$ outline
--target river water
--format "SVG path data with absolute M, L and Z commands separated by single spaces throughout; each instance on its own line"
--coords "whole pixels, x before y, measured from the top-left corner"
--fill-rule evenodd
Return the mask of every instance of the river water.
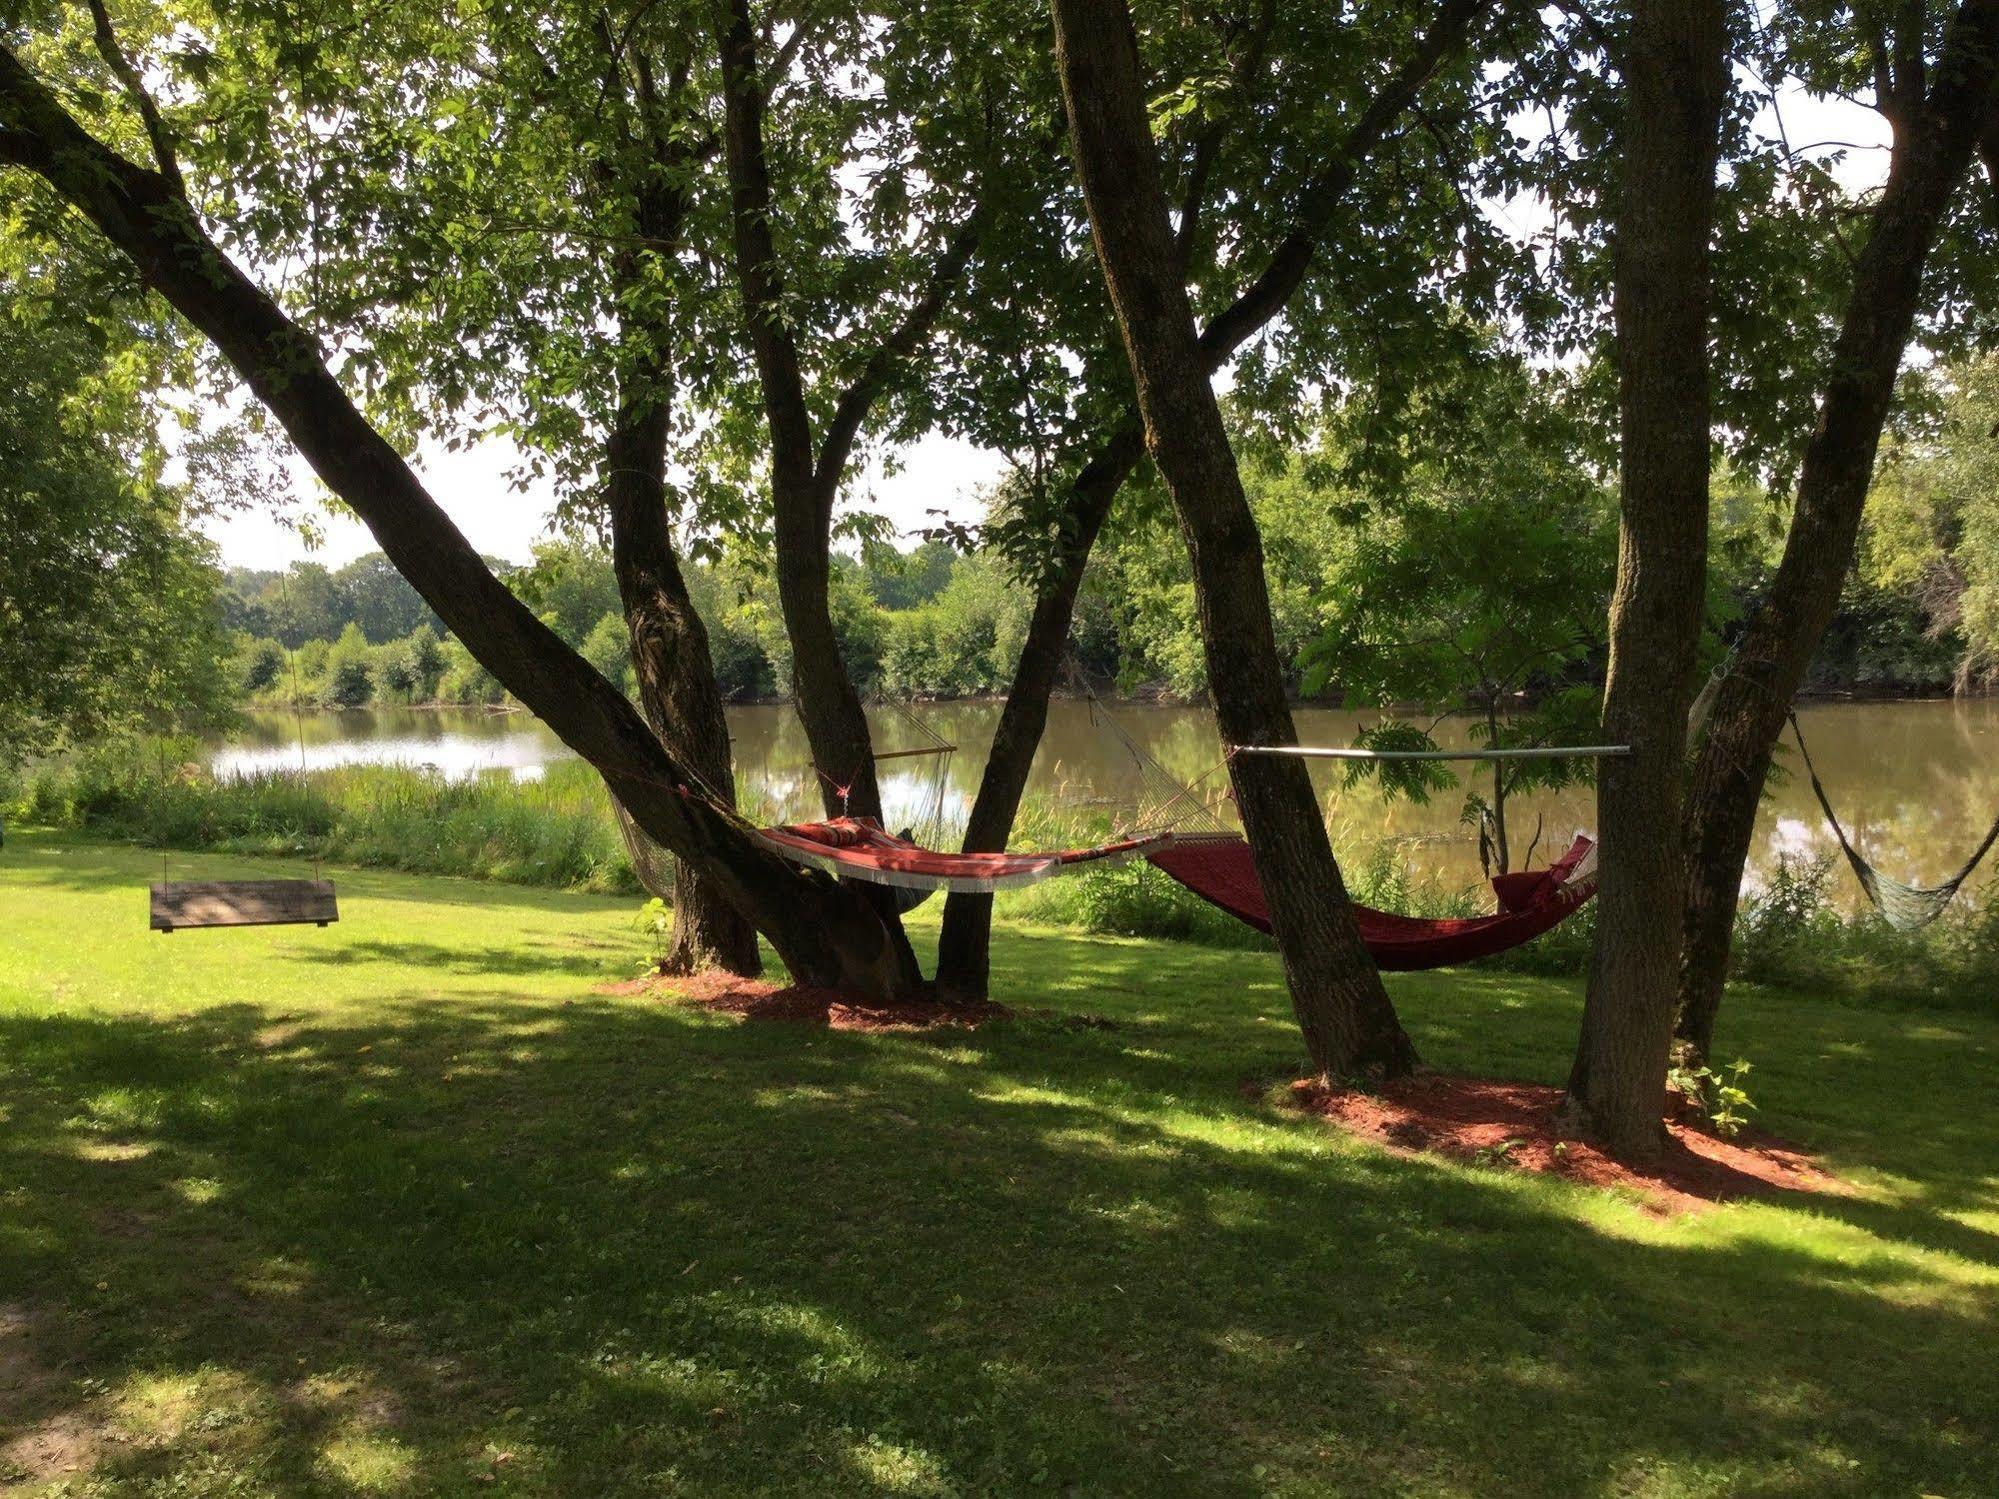
M 1929 883 L 1953 873 L 1999 811 L 1999 700 L 1816 704 L 1799 711 L 1815 763 L 1850 835 L 1871 860 L 1895 877 Z M 303 721 L 307 768 L 382 762 L 430 766 L 448 777 L 500 772 L 527 779 L 570 752 L 531 715 L 470 710 L 374 710 L 310 715 Z M 1343 766 L 1320 763 L 1312 771 L 1337 849 L 1355 859 L 1387 843 L 1417 882 L 1458 889 L 1480 880 L 1475 833 L 1460 821 L 1464 789 L 1437 792 L 1425 806 L 1387 797 L 1373 784 L 1346 785 Z M 947 827 L 960 817 L 975 791 L 999 707 L 991 703 L 921 705 L 919 727 L 891 709 L 875 720 L 877 750 L 919 746 L 935 735 L 958 747 L 952 755 L 883 761 L 883 787 L 891 821 L 914 819 L 942 791 Z M 1128 816 L 1159 801 L 1158 784 L 1084 701 L 1054 702 L 1029 793 L 1034 801 Z M 817 814 L 816 780 L 800 723 L 789 707 L 758 705 L 729 709 L 737 766 L 766 809 L 784 819 Z M 1125 704 L 1115 708 L 1116 725 L 1174 778 L 1214 798 L 1225 784 L 1213 715 L 1198 707 Z M 1752 855 L 1752 881 L 1783 855 L 1836 849 L 1787 735 L 1786 776 L 1767 798 Z M 1581 787 L 1553 793 L 1523 793 L 1508 802 L 1516 863 L 1539 827 L 1536 864 L 1594 823 L 1593 790 Z M 256 714 L 241 733 L 212 749 L 217 773 L 296 768 L 300 756 L 292 718 Z M 1361 718 L 1352 712 L 1303 708 L 1296 713 L 1301 743 L 1349 745 Z M 1468 744 L 1468 722 L 1446 722 L 1438 737 L 1452 746 Z M 1489 776 L 1489 768 L 1460 766 L 1469 776 Z

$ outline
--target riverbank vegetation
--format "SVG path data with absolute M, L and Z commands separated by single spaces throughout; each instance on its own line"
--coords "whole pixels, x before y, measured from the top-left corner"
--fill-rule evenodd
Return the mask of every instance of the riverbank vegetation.
M 192 743 L 108 746 L 0 777 L 0 815 L 10 821 L 163 850 L 322 859 L 365 867 L 628 897 L 642 894 L 598 775 L 576 760 L 557 760 L 526 780 L 501 770 L 455 780 L 423 767 L 358 765 L 308 773 L 276 772 L 215 776 L 198 761 Z M 1844 867 L 1828 857 L 1785 857 L 1737 912 L 1734 948 L 1737 980 L 1837 994 L 1875 1006 L 1999 1012 L 1999 887 L 1977 887 L 1935 926 L 1913 933 L 1896 932 L 1869 911 L 1854 912 Z M 1185 942 L 1227 949 L 1268 950 L 1268 939 L 1199 899 L 1149 864 L 1135 860 L 1002 895 L 1000 908 L 1016 918 L 1095 934 Z M 1469 916 L 1491 909 L 1489 889 L 1453 889 L 1415 877 L 1393 841 L 1354 847 L 1333 831 L 1354 898 L 1376 908 L 1427 916 Z M 1591 907 L 1532 942 L 1487 963 L 1495 969 L 1570 979 L 1584 974 L 1595 933 Z M 1107 812 L 1028 802 L 1019 819 L 1021 848 L 1086 847 L 1113 833 Z M 751 816 L 766 815 L 754 788 L 744 783 L 737 796 Z
M 1669 1216 L 1619 1194 L 1484 1163 L 1398 1155 L 1338 1134 L 1281 1102 L 1296 1050 L 1274 957 L 1077 935 L 1004 918 L 994 990 L 1017 1014 L 979 1029 L 867 1034 L 730 1018 L 654 993 L 614 996 L 644 952 L 626 902 L 341 868 L 339 928 L 156 936 L 143 931 L 147 854 L 32 834 L 12 837 L 0 869 L 0 1310 L 10 1349 L 0 1480 L 39 1494 L 302 1492 L 553 1495 L 1090 1491 L 1409 1494 L 1986 1494 L 1999 1485 L 1999 1385 L 1978 1377 L 1995 1338 L 1999 1020 L 1954 1013 L 1914 1025 L 1811 993 L 1742 988 L 1727 1016 L 1727 1046 L 1751 1058 L 1759 1122 L 1808 1144 L 1847 1189 Z M 1482 971 L 1392 980 L 1421 1048 L 1439 1067 L 1558 1082 L 1574 1030 L 1575 984 Z M 197 857 L 193 874 L 283 874 L 281 862 Z

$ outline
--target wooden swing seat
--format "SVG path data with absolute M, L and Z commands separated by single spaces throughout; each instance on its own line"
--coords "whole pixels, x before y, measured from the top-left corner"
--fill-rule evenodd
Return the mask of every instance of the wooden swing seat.
M 171 881 L 151 885 L 151 929 L 168 933 L 180 928 L 209 928 L 311 923 L 322 928 L 339 919 L 333 882 L 324 880 L 279 879 L 275 880 L 199 882 Z

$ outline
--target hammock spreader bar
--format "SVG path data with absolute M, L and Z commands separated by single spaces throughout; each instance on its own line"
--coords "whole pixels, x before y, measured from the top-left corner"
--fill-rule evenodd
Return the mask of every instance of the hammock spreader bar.
M 1518 947 L 1552 928 L 1587 902 L 1596 891 L 1594 842 L 1579 835 L 1564 855 L 1546 870 L 1499 875 L 1492 882 L 1499 909 L 1490 916 L 1452 919 L 1417 918 L 1355 905 L 1361 936 L 1380 970 L 1414 971 L 1463 963 Z M 1270 914 L 1249 847 L 1240 837 L 1177 837 L 1171 845 L 1145 854 L 1147 860 L 1197 895 L 1245 923 L 1269 934 L 1272 929 Z
M 1812 789 L 1847 861 L 1867 897 L 1890 926 L 1905 933 L 1920 930 L 1938 919 L 1999 839 L 1999 818 L 1995 821 L 1965 864 L 1949 880 L 1928 888 L 1904 883 L 1882 874 L 1855 849 L 1834 809 L 1815 769 L 1795 712 L 1789 718 Z
M 1234 746 L 1230 753 L 1239 754 L 1362 761 L 1415 762 L 1466 761 L 1490 762 L 1499 761 L 1618 757 L 1631 755 L 1630 745 L 1599 745 L 1595 746 L 1548 746 L 1503 748 L 1476 750 L 1393 751 L 1346 747 L 1280 746 Z

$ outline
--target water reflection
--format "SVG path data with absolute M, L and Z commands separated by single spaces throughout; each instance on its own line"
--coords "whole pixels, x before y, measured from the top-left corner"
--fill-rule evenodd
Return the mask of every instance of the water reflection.
M 1823 780 L 1858 846 L 1897 878 L 1927 883 L 1952 873 L 1999 811 L 1999 701 L 1814 705 L 1800 714 Z M 385 710 L 312 715 L 305 723 L 305 764 L 313 769 L 359 763 L 425 764 L 452 778 L 501 770 L 526 779 L 569 751 L 527 714 Z M 1460 820 L 1466 788 L 1438 793 L 1426 806 L 1387 798 L 1371 784 L 1348 785 L 1343 766 L 1322 763 L 1311 768 L 1321 807 L 1344 858 L 1365 858 L 1384 844 L 1399 851 L 1412 878 L 1454 889 L 1480 879 L 1474 831 Z M 1084 702 L 1054 703 L 1028 792 L 1032 801 L 1129 817 L 1160 796 L 1140 763 Z M 941 787 L 946 829 L 960 825 L 977 786 L 998 709 L 996 703 L 927 705 L 920 713 L 928 729 L 960 747 L 944 763 L 923 757 L 886 762 L 881 767 L 887 813 L 897 826 L 921 820 Z M 818 813 L 818 781 L 796 713 L 783 706 L 748 706 L 729 710 L 738 768 L 764 813 L 789 820 Z M 1116 709 L 1118 727 L 1181 783 L 1196 780 L 1212 809 L 1228 818 L 1217 731 L 1206 709 L 1131 704 Z M 1831 852 L 1835 845 L 1787 738 L 1783 765 L 1793 769 L 1767 797 L 1753 852 L 1752 879 L 1782 854 Z M 1556 793 L 1524 793 L 1509 803 L 1516 859 L 1540 831 L 1533 859 L 1543 861 L 1594 822 L 1594 791 L 1583 787 Z M 219 773 L 295 768 L 300 754 L 288 716 L 254 717 L 247 731 L 214 751 Z M 1297 714 L 1300 738 L 1310 743 L 1349 744 L 1361 719 L 1351 712 L 1306 708 Z M 875 722 L 878 749 L 914 747 L 923 736 L 893 712 Z M 1445 723 L 1439 737 L 1455 746 L 1469 743 L 1469 721 Z

